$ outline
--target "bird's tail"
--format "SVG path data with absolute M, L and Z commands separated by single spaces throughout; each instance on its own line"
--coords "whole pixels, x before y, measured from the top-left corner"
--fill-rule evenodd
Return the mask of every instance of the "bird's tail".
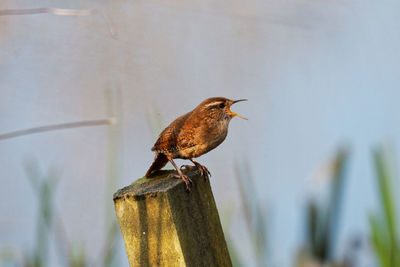
M 150 175 L 153 172 L 159 170 L 165 166 L 168 162 L 168 159 L 166 155 L 162 153 L 156 153 L 156 155 L 154 161 L 150 167 L 145 175 L 146 177 Z

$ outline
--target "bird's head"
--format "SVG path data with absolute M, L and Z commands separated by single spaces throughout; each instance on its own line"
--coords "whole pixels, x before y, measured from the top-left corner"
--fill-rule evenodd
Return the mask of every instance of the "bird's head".
M 230 108 L 235 103 L 243 101 L 247 101 L 247 99 L 233 100 L 228 99 L 223 97 L 212 97 L 214 98 L 209 98 L 203 101 L 196 109 L 207 116 L 217 120 L 226 119 L 224 120 L 229 120 L 236 116 L 246 120 L 248 119 L 236 113 L 231 111 Z

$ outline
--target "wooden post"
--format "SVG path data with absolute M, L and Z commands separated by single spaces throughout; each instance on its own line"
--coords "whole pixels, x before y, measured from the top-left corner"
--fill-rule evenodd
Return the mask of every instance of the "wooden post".
M 115 209 L 125 244 L 127 254 L 131 266 L 232 266 L 222 228 L 209 181 L 200 176 L 197 171 L 188 171 L 184 173 L 193 179 L 192 193 L 188 193 L 184 183 L 181 179 L 168 177 L 173 171 L 160 171 L 150 178 L 145 177 L 137 180 L 129 186 L 121 189 L 114 194 Z

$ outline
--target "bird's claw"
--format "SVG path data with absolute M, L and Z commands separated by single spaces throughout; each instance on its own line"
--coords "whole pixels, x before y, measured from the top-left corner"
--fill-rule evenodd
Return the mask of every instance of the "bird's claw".
M 199 166 L 198 167 L 198 168 L 200 172 L 201 176 L 203 176 L 205 180 L 209 179 L 209 178 L 211 175 L 210 171 L 205 167 L 206 166 L 201 165 Z
M 172 174 L 172 177 L 176 178 L 180 178 L 181 179 L 185 182 L 187 190 L 190 192 L 191 192 L 191 188 L 189 188 L 193 185 L 193 181 L 186 175 L 182 173 L 183 174 Z
M 211 178 L 211 174 L 209 170 L 204 166 L 200 164 L 196 164 L 196 166 L 200 172 L 201 176 L 203 176 L 205 180 L 209 179 L 210 176 Z

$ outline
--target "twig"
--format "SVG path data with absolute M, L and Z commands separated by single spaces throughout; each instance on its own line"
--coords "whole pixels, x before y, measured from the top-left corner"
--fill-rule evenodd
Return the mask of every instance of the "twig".
M 31 134 L 39 133 L 44 132 L 64 129 L 82 127 L 97 126 L 106 125 L 110 125 L 115 123 L 115 118 L 111 118 L 109 119 L 93 120 L 68 123 L 60 124 L 49 125 L 31 128 L 11 132 L 3 134 L 0 134 L 0 141 L 3 140 Z
M 48 7 L 50 8 L 43 8 L 21 9 L 0 9 L 0 16 L 19 15 L 24 15 L 45 14 L 49 14 L 65 16 L 86 16 L 98 14 L 101 16 L 106 23 L 111 36 L 115 39 L 117 38 L 117 34 L 114 25 L 109 17 L 104 13 L 96 9 L 72 9 L 54 8 Z
M 92 15 L 95 11 L 91 9 L 72 9 L 50 8 L 34 8 L 32 9 L 6 9 L 0 10 L 0 16 L 11 15 L 21 15 L 36 14 L 47 13 L 56 15 L 77 16 L 83 16 Z

